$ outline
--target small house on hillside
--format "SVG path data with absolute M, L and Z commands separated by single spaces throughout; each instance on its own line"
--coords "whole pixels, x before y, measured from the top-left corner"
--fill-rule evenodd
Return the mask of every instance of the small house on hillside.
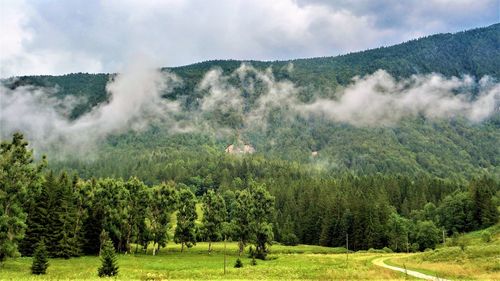
M 246 144 L 240 143 L 236 144 L 230 144 L 225 148 L 225 152 L 229 154 L 253 154 L 255 151 L 255 149 L 251 144 L 245 143 Z

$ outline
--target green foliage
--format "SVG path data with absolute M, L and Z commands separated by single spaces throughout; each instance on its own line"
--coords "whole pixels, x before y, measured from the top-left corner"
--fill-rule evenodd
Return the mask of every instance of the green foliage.
M 197 218 L 196 207 L 196 199 L 193 193 L 186 189 L 180 190 L 179 199 L 179 209 L 177 213 L 177 226 L 175 230 L 174 239 L 175 243 L 181 243 L 182 251 L 184 250 L 184 246 L 191 248 L 196 242 L 196 237 L 197 229 L 195 223 Z
M 283 233 L 281 240 L 284 245 L 290 246 L 294 246 L 298 245 L 299 241 L 298 237 L 293 233 L 285 233 L 284 235 Z
M 418 248 L 421 252 L 426 249 L 434 249 L 439 242 L 440 238 L 440 230 L 436 227 L 432 221 L 418 221 L 416 227 L 414 235 L 415 242 L 418 243 Z
M 26 227 L 26 212 L 23 205 L 25 202 L 31 203 L 30 193 L 35 193 L 39 185 L 41 177 L 41 171 L 45 165 L 45 158 L 39 163 L 34 163 L 32 155 L 32 151 L 27 148 L 28 143 L 24 139 L 23 135 L 19 133 L 15 133 L 11 142 L 5 141 L 0 144 L 0 230 L 0 263 L 4 261 L 7 257 L 11 257 L 18 254 L 18 242 L 23 238 Z
M 242 118 L 235 113 L 216 113 L 207 117 L 208 121 L 236 130 L 255 147 L 258 153 L 272 160 L 290 160 L 319 167 L 335 173 L 354 172 L 360 175 L 383 173 L 425 174 L 442 178 L 470 179 L 485 170 L 492 175 L 500 175 L 498 165 L 500 161 L 497 147 L 500 137 L 498 112 L 489 120 L 479 124 L 473 124 L 460 118 L 450 120 L 430 120 L 418 117 L 404 120 L 397 125 L 378 128 L 361 128 L 329 121 L 324 118 L 305 119 L 298 116 L 289 116 L 273 109 L 264 131 L 242 128 Z M 410 41 L 402 44 L 339 56 L 271 62 L 246 61 L 259 70 L 271 68 L 277 81 L 290 80 L 302 89 L 298 98 L 307 101 L 317 97 L 334 97 L 337 90 L 351 83 L 353 77 L 370 74 L 383 68 L 398 79 L 416 74 L 442 73 L 445 77 L 468 75 L 479 78 L 487 74 L 495 79 L 500 79 L 500 53 L 497 47 L 500 23 L 487 27 L 451 34 L 440 34 Z M 133 174 L 150 185 L 173 180 L 193 187 L 196 195 L 200 196 L 209 188 L 215 188 L 222 180 L 233 179 L 223 174 L 226 167 L 217 172 L 214 158 L 222 157 L 223 147 L 235 138 L 236 132 L 230 136 L 214 137 L 212 133 L 197 132 L 173 135 L 163 124 L 155 124 L 139 133 L 131 132 L 109 136 L 95 152 L 98 157 L 91 162 L 75 158 L 50 162 L 55 170 L 71 169 L 77 171 L 83 178 L 106 177 L 128 178 Z M 71 111 L 70 119 L 74 119 L 98 105 L 108 101 L 110 95 L 105 91 L 106 82 L 113 78 L 113 74 L 88 74 L 81 73 L 59 76 L 26 76 L 2 81 L 7 87 L 14 88 L 30 85 L 56 88 L 55 96 L 62 98 L 69 96 L 84 100 Z M 198 89 L 198 85 L 207 71 L 218 67 L 226 74 L 233 73 L 243 61 L 206 61 L 205 62 L 168 69 L 183 79 L 183 85 L 164 97 L 181 102 L 182 109 L 199 110 L 199 100 L 207 93 Z M 255 105 L 255 100 L 263 91 L 254 78 L 250 77 L 256 93 L 244 94 L 245 104 L 249 110 Z M 293 63 L 293 72 L 286 71 L 286 65 Z M 311 158 L 312 150 L 319 151 L 318 157 Z M 244 85 L 233 81 L 235 87 L 242 89 Z
M 101 261 L 101 265 L 98 270 L 98 276 L 100 277 L 115 276 L 118 274 L 118 270 L 119 268 L 117 264 L 117 258 L 115 253 L 115 249 L 111 240 L 107 238 L 102 246 L 102 249 L 100 255 Z
M 176 209 L 179 201 L 179 196 L 172 183 L 167 184 L 161 184 L 152 187 L 149 193 L 148 208 L 149 229 L 147 231 L 149 238 L 144 241 L 144 245 L 146 248 L 148 243 L 151 239 L 153 245 L 157 245 L 157 251 L 153 251 L 153 255 L 159 250 L 161 246 L 165 246 L 167 242 L 167 232 L 169 225 L 171 213 Z
M 474 207 L 473 215 L 475 220 L 480 228 L 484 228 L 488 227 L 497 223 L 499 218 L 499 213 L 497 209 L 497 205 L 493 201 L 493 197 L 498 190 L 500 190 L 500 185 L 490 178 L 483 176 L 482 178 L 474 180 L 470 183 L 470 191 Z
M 240 258 L 238 258 L 235 263 L 234 268 L 242 268 L 244 266 L 243 263 Z
M 393 250 L 391 248 L 385 247 L 382 249 L 385 253 L 393 253 Z
M 491 232 L 487 230 L 483 230 L 481 233 L 481 238 L 483 242 L 487 243 L 491 242 L 492 238 L 492 236 Z
M 46 274 L 46 271 L 49 265 L 48 260 L 48 256 L 47 249 L 42 239 L 37 245 L 33 255 L 33 262 L 31 268 L 32 275 L 33 274 L 39 275 L 42 274 Z
M 408 237 L 409 233 L 409 221 L 395 212 L 392 212 L 387 222 L 387 235 L 389 240 L 390 250 L 400 252 L 406 251 L 408 246 L 407 243 L 409 243 Z
M 223 224 L 227 219 L 227 210 L 226 205 L 224 199 L 221 195 L 214 192 L 211 188 L 202 198 L 203 206 L 202 204 L 203 217 L 202 222 L 203 226 L 201 230 L 202 235 L 204 240 L 209 241 L 209 247 L 208 251 L 211 252 L 210 246 L 212 241 L 220 241 L 223 237 Z

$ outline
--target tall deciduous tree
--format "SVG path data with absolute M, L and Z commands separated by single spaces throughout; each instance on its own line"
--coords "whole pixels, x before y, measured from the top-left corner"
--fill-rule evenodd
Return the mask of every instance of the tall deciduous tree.
M 253 217 L 252 221 L 254 241 L 256 249 L 255 252 L 256 258 L 265 259 L 267 255 L 269 245 L 273 239 L 273 224 L 275 211 L 274 208 L 274 202 L 275 198 L 269 194 L 269 193 L 263 185 L 252 183 L 251 188 L 250 188 L 253 201 L 252 215 Z
M 223 224 L 227 218 L 227 214 L 226 207 L 224 199 L 221 195 L 216 193 L 211 189 L 203 196 L 202 203 L 203 217 L 202 221 L 203 225 L 202 230 L 202 234 L 205 240 L 209 242 L 208 251 L 210 254 L 211 250 L 211 243 L 214 241 L 221 241 L 223 234 Z
M 404 251 L 407 249 L 409 241 L 408 242 L 409 228 L 409 221 L 395 212 L 392 212 L 387 222 L 386 229 L 387 227 L 387 232 L 389 247 L 394 251 Z
M 189 248 L 196 243 L 196 226 L 195 222 L 197 218 L 196 207 L 196 199 L 193 193 L 187 189 L 181 189 L 179 196 L 179 207 L 177 215 L 177 224 L 174 235 L 174 241 L 177 243 L 181 243 L 181 253 L 184 249 L 184 245 Z
M 167 240 L 167 231 L 169 227 L 171 213 L 176 209 L 179 201 L 179 196 L 172 183 L 167 184 L 164 183 L 154 186 L 150 189 L 149 196 L 148 210 L 149 230 L 148 230 L 150 239 L 153 243 L 153 255 L 155 255 L 160 248 L 166 246 Z
M 251 224 L 253 221 L 252 211 L 253 207 L 253 200 L 251 195 L 249 191 L 245 189 L 241 191 L 236 192 L 236 197 L 234 201 L 231 214 L 232 220 L 232 238 L 238 241 L 239 253 L 240 257 L 243 251 L 247 244 L 250 240 L 252 236 L 252 228 Z

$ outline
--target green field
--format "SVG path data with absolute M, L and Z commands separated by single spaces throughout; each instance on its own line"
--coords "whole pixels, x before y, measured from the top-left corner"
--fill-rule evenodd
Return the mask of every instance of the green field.
M 408 256 L 391 259 L 388 263 L 397 266 L 405 266 L 410 269 L 437 276 L 454 280 L 500 280 L 500 223 L 485 230 L 475 231 L 458 238 L 455 246 L 452 241 L 448 241 L 449 246 L 439 248 L 435 250 Z M 486 231 L 491 234 L 491 241 L 487 242 L 484 241 L 482 235 Z
M 413 279 L 401 273 L 378 267 L 372 264 L 372 260 L 379 257 L 389 257 L 388 264 L 407 268 L 436 276 L 458 280 L 500 280 L 500 242 L 497 231 L 490 243 L 482 243 L 478 233 L 472 233 L 466 236 L 470 245 L 463 251 L 458 247 L 445 247 L 429 252 L 414 254 L 388 254 L 363 251 L 349 254 L 348 260 L 344 248 L 332 248 L 306 245 L 292 246 L 274 245 L 268 261 L 257 260 L 257 265 L 253 266 L 250 258 L 243 257 L 244 268 L 235 269 L 233 266 L 237 258 L 237 243 L 227 242 L 227 269 L 224 275 L 224 243 L 214 243 L 212 254 L 207 253 L 208 243 L 200 243 L 181 254 L 179 245 L 171 243 L 156 256 L 152 256 L 150 251 L 138 254 L 118 255 L 120 270 L 116 280 L 166 280 L 173 279 L 196 280 L 254 279 L 263 280 L 376 280 L 402 280 Z M 6 260 L 0 271 L 0 280 L 104 280 L 97 277 L 97 269 L 100 264 L 100 259 L 94 255 L 69 259 L 51 259 L 47 274 L 43 276 L 35 276 L 30 273 L 31 258 L 25 257 Z M 498 225 L 491 229 L 498 231 Z
M 173 244 L 161 250 L 157 256 L 143 254 L 133 255 L 119 255 L 118 262 L 121 271 L 116 279 L 121 280 L 135 280 L 202 279 L 234 279 L 298 280 L 317 279 L 323 280 L 334 279 L 405 279 L 402 274 L 379 268 L 372 264 L 370 260 L 384 254 L 365 253 L 349 254 L 349 262 L 347 263 L 344 249 L 302 245 L 291 247 L 276 245 L 272 246 L 272 253 L 267 261 L 257 261 L 257 265 L 252 266 L 248 257 L 243 258 L 244 267 L 239 269 L 233 268 L 237 255 L 237 243 L 227 243 L 227 270 L 224 276 L 224 243 L 215 243 L 214 251 L 210 256 L 206 251 L 208 243 L 199 243 L 186 252 L 180 254 L 180 246 Z M 65 280 L 99 280 L 96 272 L 100 263 L 99 258 L 86 256 L 67 260 L 61 259 L 51 259 L 46 276 L 34 276 L 30 274 L 31 258 L 25 258 L 9 259 L 0 270 L 0 280 L 48 280 L 52 279 Z

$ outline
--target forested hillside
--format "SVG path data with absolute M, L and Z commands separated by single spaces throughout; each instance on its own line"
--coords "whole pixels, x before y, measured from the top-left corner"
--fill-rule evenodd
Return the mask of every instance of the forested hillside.
M 146 128 L 109 134 L 96 149 L 103 150 L 90 161 L 84 157 L 65 157 L 59 163 L 59 152 L 50 164 L 56 168 L 73 168 L 84 176 L 116 176 L 125 177 L 136 175 L 149 182 L 158 182 L 172 178 L 182 178 L 195 175 L 205 177 L 215 171 L 191 173 L 196 166 L 200 155 L 215 158 L 222 157 L 225 146 L 240 139 L 251 144 L 260 157 L 290 160 L 335 172 L 349 171 L 364 174 L 383 173 L 424 173 L 443 178 L 451 177 L 468 178 L 484 170 L 498 176 L 500 129 L 500 121 L 497 106 L 493 115 L 481 122 L 472 122 L 460 116 L 433 119 L 421 114 L 405 117 L 392 124 L 361 126 L 345 121 L 332 120 L 323 116 L 307 116 L 296 114 L 290 117 L 283 108 L 270 107 L 259 122 L 266 125 L 246 124 L 246 115 L 258 106 L 259 98 L 278 88 L 278 94 L 286 96 L 280 103 L 291 99 L 286 91 L 280 91 L 279 86 L 290 81 L 295 89 L 294 98 L 307 103 L 319 98 L 337 98 L 339 90 L 351 84 L 354 76 L 370 75 L 381 68 L 398 80 L 417 74 L 439 73 L 445 77 L 470 75 L 477 80 L 486 75 L 494 81 L 500 77 L 500 52 L 499 48 L 500 24 L 454 34 L 439 34 L 393 46 L 333 57 L 267 62 L 250 61 L 253 70 L 247 72 L 245 78 L 237 79 L 242 61 L 211 61 L 164 70 L 175 74 L 181 82 L 170 91 L 164 91 L 163 96 L 166 100 L 179 102 L 184 111 L 183 116 L 176 115 L 174 119 L 191 118 L 202 110 L 203 99 L 215 88 L 201 89 L 200 83 L 210 70 L 217 69 L 226 83 L 225 90 L 232 86 L 239 90 L 243 101 L 243 109 L 218 108 L 195 118 L 208 120 L 211 129 L 186 130 L 174 133 L 166 122 L 176 122 L 171 120 L 157 122 Z M 73 121 L 100 104 L 105 104 L 110 95 L 106 90 L 106 85 L 115 75 L 78 73 L 61 76 L 28 76 L 2 81 L 11 89 L 18 89 L 28 85 L 53 89 L 48 95 L 59 98 L 72 97 L 76 100 L 63 116 Z M 273 85 L 269 86 L 264 78 L 258 77 L 270 72 Z M 216 102 L 223 104 L 234 97 L 228 95 Z M 471 93 L 476 95 L 478 86 L 472 86 Z M 51 150 L 43 149 L 39 152 L 51 154 Z M 312 151 L 318 151 L 317 157 L 311 157 Z M 56 143 L 53 148 L 61 150 Z

